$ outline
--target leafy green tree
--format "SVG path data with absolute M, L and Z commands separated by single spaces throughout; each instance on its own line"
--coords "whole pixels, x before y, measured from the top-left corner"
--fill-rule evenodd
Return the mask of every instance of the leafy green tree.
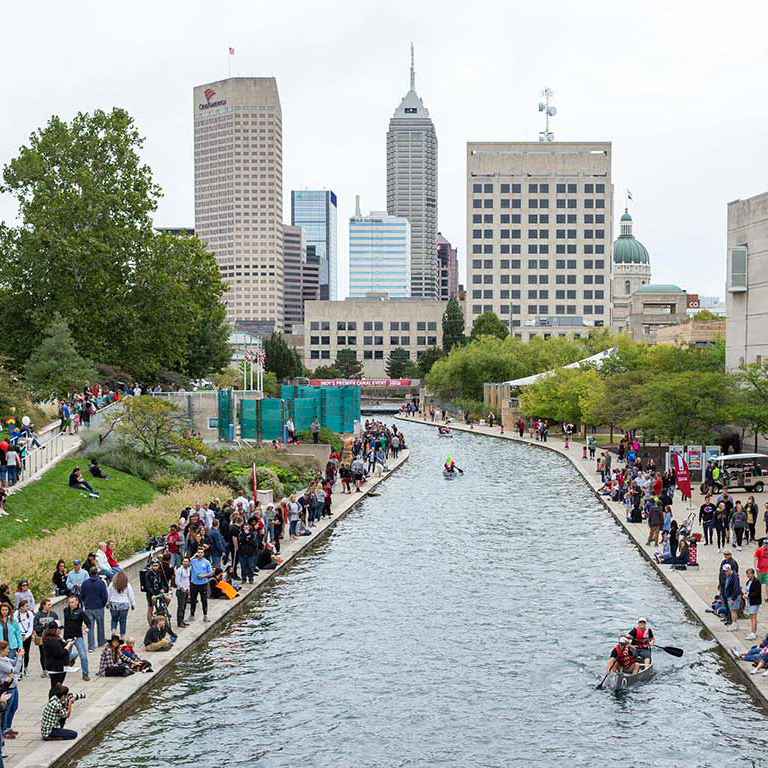
M 303 368 L 296 349 L 288 346 L 282 334 L 273 332 L 264 345 L 266 359 L 265 364 L 265 370 L 274 372 L 279 382 L 284 382 L 303 374 Z
M 125 442 L 137 448 L 148 457 L 156 461 L 170 455 L 179 454 L 187 449 L 181 444 L 186 438 L 186 426 L 180 410 L 169 401 L 158 397 L 142 396 L 126 398 L 119 409 L 113 409 L 107 417 L 109 424 Z
M 17 319 L 5 336 L 7 351 L 20 364 L 42 340 L 48 319 L 57 313 L 69 323 L 77 350 L 100 364 L 124 367 L 143 378 L 151 378 L 164 368 L 198 376 L 221 367 L 223 330 L 220 303 L 223 287 L 214 259 L 198 239 L 159 235 L 153 229 L 152 218 L 160 193 L 140 155 L 143 142 L 130 115 L 122 108 L 78 115 L 68 123 L 55 116 L 37 132 L 3 170 L 0 191 L 11 195 L 18 204 L 19 227 L 0 226 L 0 311 Z
M 659 373 L 651 377 L 639 391 L 641 401 L 636 426 L 641 427 L 645 434 L 668 439 L 670 443 L 679 442 L 684 444 L 695 441 L 704 443 L 714 437 L 713 427 L 727 421 L 731 404 L 729 379 L 724 373 L 714 372 L 685 371 L 669 373 Z
M 465 319 L 459 303 L 455 297 L 451 297 L 447 303 L 445 311 L 442 318 L 443 344 L 443 349 L 448 354 L 454 346 L 464 344 L 465 340 L 464 327 L 465 329 Z
M 490 335 L 502 339 L 509 337 L 509 329 L 495 313 L 491 312 L 487 312 L 478 316 L 474 321 L 471 336 L 472 340 L 484 335 Z
M 319 379 L 330 379 L 343 378 L 341 370 L 335 366 L 319 366 L 312 372 L 312 377 Z
M 520 396 L 520 410 L 525 417 L 538 417 L 550 419 L 557 422 L 580 424 L 584 419 L 583 408 L 590 390 L 599 385 L 600 377 L 594 369 L 560 368 L 525 387 Z
M 23 415 L 28 414 L 34 419 L 38 414 L 32 411 L 30 394 L 21 377 L 12 370 L 8 359 L 0 354 L 0 422 L 5 423 L 6 419 L 14 417 L 18 423 Z
M 390 378 L 402 378 L 406 375 L 406 371 L 410 369 L 411 363 L 409 352 L 401 347 L 392 349 L 385 366 L 385 371 Z
M 756 362 L 741 365 L 734 375 L 733 401 L 731 415 L 731 420 L 745 431 L 749 431 L 754 437 L 756 451 L 759 436 L 768 437 L 768 362 Z
M 29 357 L 25 370 L 26 382 L 33 396 L 40 401 L 61 398 L 72 392 L 79 391 L 86 385 L 96 381 L 97 373 L 90 361 L 78 354 L 68 323 L 57 315 L 49 326 L 42 341 Z
M 334 367 L 340 371 L 342 375 L 341 378 L 360 378 L 362 375 L 363 366 L 361 362 L 357 360 L 356 352 L 352 349 L 346 348 L 338 351 Z
M 706 323 L 719 321 L 724 319 L 706 309 L 701 309 L 691 317 L 692 321 L 697 322 L 706 322 Z
M 443 350 L 438 347 L 432 346 L 418 353 L 418 360 L 417 365 L 420 378 L 425 379 L 435 362 L 445 356 Z
M 610 441 L 613 442 L 614 429 L 619 426 L 624 427 L 634 425 L 637 420 L 638 411 L 637 407 L 640 397 L 639 390 L 647 376 L 635 373 L 625 373 L 599 377 L 585 394 L 581 403 L 584 424 L 597 426 L 606 425 L 610 428 Z

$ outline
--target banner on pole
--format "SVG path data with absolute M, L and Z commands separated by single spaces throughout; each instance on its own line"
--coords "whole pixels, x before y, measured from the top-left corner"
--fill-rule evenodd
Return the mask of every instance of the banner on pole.
M 688 468 L 692 478 L 694 472 L 699 473 L 703 473 L 703 447 L 699 445 L 697 446 L 688 446 L 686 455 Z M 703 480 L 703 476 L 699 479 Z
M 410 387 L 414 381 L 410 379 L 309 379 L 309 386 L 350 386 L 373 387 Z
M 691 499 L 691 488 L 689 468 L 681 452 L 673 452 L 671 456 L 672 465 L 676 472 L 676 479 L 677 485 L 685 499 Z
M 252 465 L 252 480 L 254 497 L 254 501 L 258 500 L 257 489 L 258 491 L 257 475 L 257 471 L 255 461 Z
M 684 451 L 684 445 L 670 445 L 667 452 L 666 457 L 666 470 L 669 470 L 673 465 L 671 459 L 672 454 L 676 452 L 682 455 Z

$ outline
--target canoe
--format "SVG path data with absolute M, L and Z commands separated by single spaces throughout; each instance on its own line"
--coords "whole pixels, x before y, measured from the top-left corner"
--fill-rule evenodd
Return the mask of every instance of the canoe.
M 640 669 L 638 673 L 633 675 L 627 674 L 621 671 L 612 672 L 606 679 L 605 687 L 612 690 L 620 690 L 639 683 L 644 682 L 652 678 L 654 674 L 654 666 L 652 660 L 651 664 L 646 667 Z
M 445 432 L 438 432 L 438 436 L 443 437 L 451 438 L 453 437 L 453 433 L 451 432 L 443 433 Z
M 452 473 L 447 471 L 448 470 L 443 470 L 443 474 L 444 478 L 448 480 L 452 480 L 456 478 L 457 474 L 456 472 Z

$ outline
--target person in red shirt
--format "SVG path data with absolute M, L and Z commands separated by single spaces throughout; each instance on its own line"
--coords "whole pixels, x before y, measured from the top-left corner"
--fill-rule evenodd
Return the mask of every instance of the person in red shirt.
M 116 559 L 114 554 L 115 540 L 109 540 L 106 544 L 105 552 L 109 565 L 113 568 L 120 568 L 119 563 Z
M 657 471 L 653 486 L 653 496 L 660 496 L 663 488 L 663 481 L 661 473 Z
M 756 549 L 754 555 L 754 563 L 757 580 L 766 587 L 766 598 L 768 601 L 768 538 L 764 538 L 761 546 Z
M 171 524 L 166 539 L 167 551 L 171 554 L 172 564 L 174 568 L 178 567 L 181 563 L 181 555 L 179 547 L 181 536 L 179 528 L 176 524 Z

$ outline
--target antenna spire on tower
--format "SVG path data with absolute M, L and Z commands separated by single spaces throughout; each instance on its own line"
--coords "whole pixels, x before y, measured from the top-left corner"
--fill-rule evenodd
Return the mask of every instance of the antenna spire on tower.
M 410 90 L 415 92 L 415 80 L 414 57 L 414 46 L 412 42 L 410 47 L 411 51 L 410 81 Z

